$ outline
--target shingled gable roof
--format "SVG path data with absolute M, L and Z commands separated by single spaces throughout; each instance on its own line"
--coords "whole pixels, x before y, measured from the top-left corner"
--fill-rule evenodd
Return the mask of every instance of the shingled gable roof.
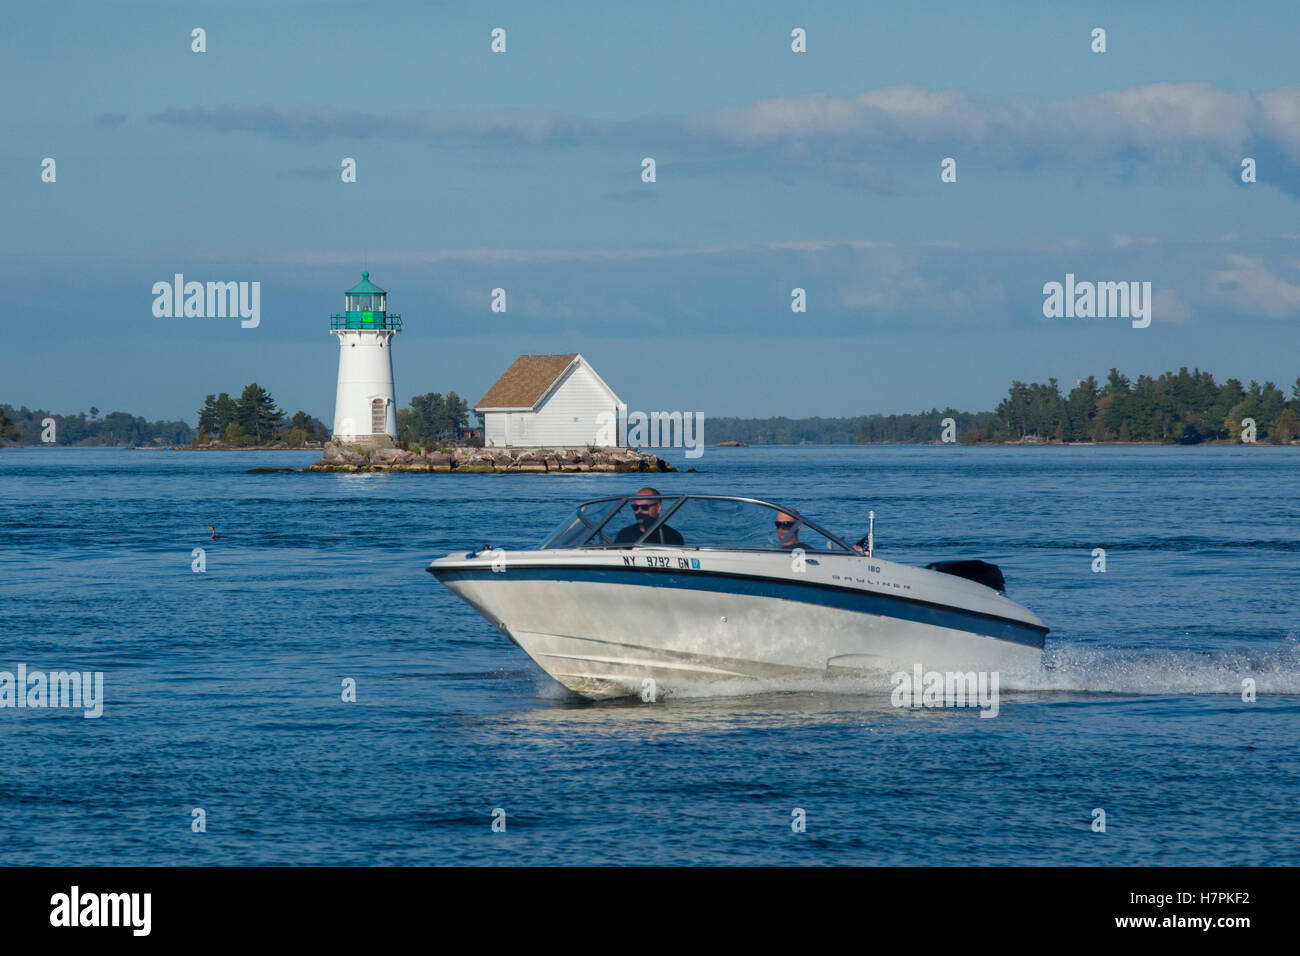
M 518 357 L 476 405 L 474 410 L 514 408 L 534 408 L 575 360 L 580 357 L 577 353 L 560 355 L 527 355 Z

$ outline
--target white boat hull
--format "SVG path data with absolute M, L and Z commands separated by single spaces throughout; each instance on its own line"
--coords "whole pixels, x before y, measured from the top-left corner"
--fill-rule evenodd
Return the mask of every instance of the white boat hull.
M 1039 667 L 1046 628 L 1032 613 L 992 590 L 950 575 L 861 557 L 819 555 L 798 572 L 787 554 L 741 554 L 694 549 L 641 547 L 631 557 L 625 552 L 485 552 L 475 557 L 451 557 L 434 561 L 429 570 L 510 637 L 546 672 L 570 690 L 593 699 L 641 694 L 648 677 L 662 693 L 729 680 L 910 670 L 918 663 L 926 670 L 1022 672 Z M 501 569 L 490 569 L 494 555 Z

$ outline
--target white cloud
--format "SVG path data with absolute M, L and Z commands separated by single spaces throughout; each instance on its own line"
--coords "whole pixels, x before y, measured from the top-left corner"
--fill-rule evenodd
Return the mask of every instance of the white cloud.
M 906 253 L 890 255 L 864 255 L 842 264 L 829 275 L 834 284 L 833 301 L 838 308 L 868 313 L 903 314 L 912 317 L 922 314 L 939 314 L 949 318 L 958 318 L 970 314 L 984 315 L 1006 305 L 1006 295 L 1001 280 L 978 277 L 970 283 L 953 278 L 942 279 L 935 276 L 944 272 L 935 261 L 927 257 Z
M 474 112 L 409 111 L 379 114 L 308 105 L 281 107 L 196 107 L 171 109 L 152 117 L 156 123 L 226 132 L 245 132 L 312 141 L 341 136 L 412 140 L 448 144 L 620 144 L 716 156 L 751 154 L 773 164 L 820 168 L 841 179 L 880 181 L 863 157 L 959 158 L 1005 168 L 1023 168 L 1046 163 L 1088 166 L 1107 161 L 1140 162 L 1159 166 L 1216 163 L 1235 169 L 1246 149 L 1271 151 L 1293 166 L 1300 165 L 1300 86 L 1289 86 L 1263 92 L 1220 90 L 1204 83 L 1160 83 L 1066 98 L 978 95 L 956 90 L 934 90 L 908 85 L 869 90 L 852 97 L 822 93 L 768 99 L 687 114 L 636 118 L 623 121 L 589 119 L 548 110 L 493 110 Z
M 1181 324 L 1190 321 L 1192 314 L 1191 307 L 1175 292 L 1171 289 L 1165 288 L 1156 288 L 1153 293 L 1153 301 L 1151 307 L 1151 315 L 1153 320 L 1163 323 Z
M 1261 260 L 1237 254 L 1227 255 L 1227 268 L 1212 271 L 1207 277 L 1207 289 L 1210 296 L 1233 306 L 1243 312 L 1255 312 L 1271 317 L 1277 318 L 1300 314 L 1300 286 L 1280 276 Z

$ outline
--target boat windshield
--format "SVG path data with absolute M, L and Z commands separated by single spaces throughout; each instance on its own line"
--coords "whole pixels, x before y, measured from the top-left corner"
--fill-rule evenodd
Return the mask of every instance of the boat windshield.
M 802 517 L 797 511 L 754 499 L 716 496 L 683 495 L 609 498 L 586 502 L 541 545 L 541 549 L 626 547 L 635 544 L 754 550 L 790 550 L 852 552 L 845 542 Z

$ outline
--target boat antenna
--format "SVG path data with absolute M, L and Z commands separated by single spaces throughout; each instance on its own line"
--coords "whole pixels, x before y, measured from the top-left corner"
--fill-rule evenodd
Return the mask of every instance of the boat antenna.
M 874 549 L 874 510 L 869 510 L 869 529 L 867 539 L 867 556 L 872 558 Z

